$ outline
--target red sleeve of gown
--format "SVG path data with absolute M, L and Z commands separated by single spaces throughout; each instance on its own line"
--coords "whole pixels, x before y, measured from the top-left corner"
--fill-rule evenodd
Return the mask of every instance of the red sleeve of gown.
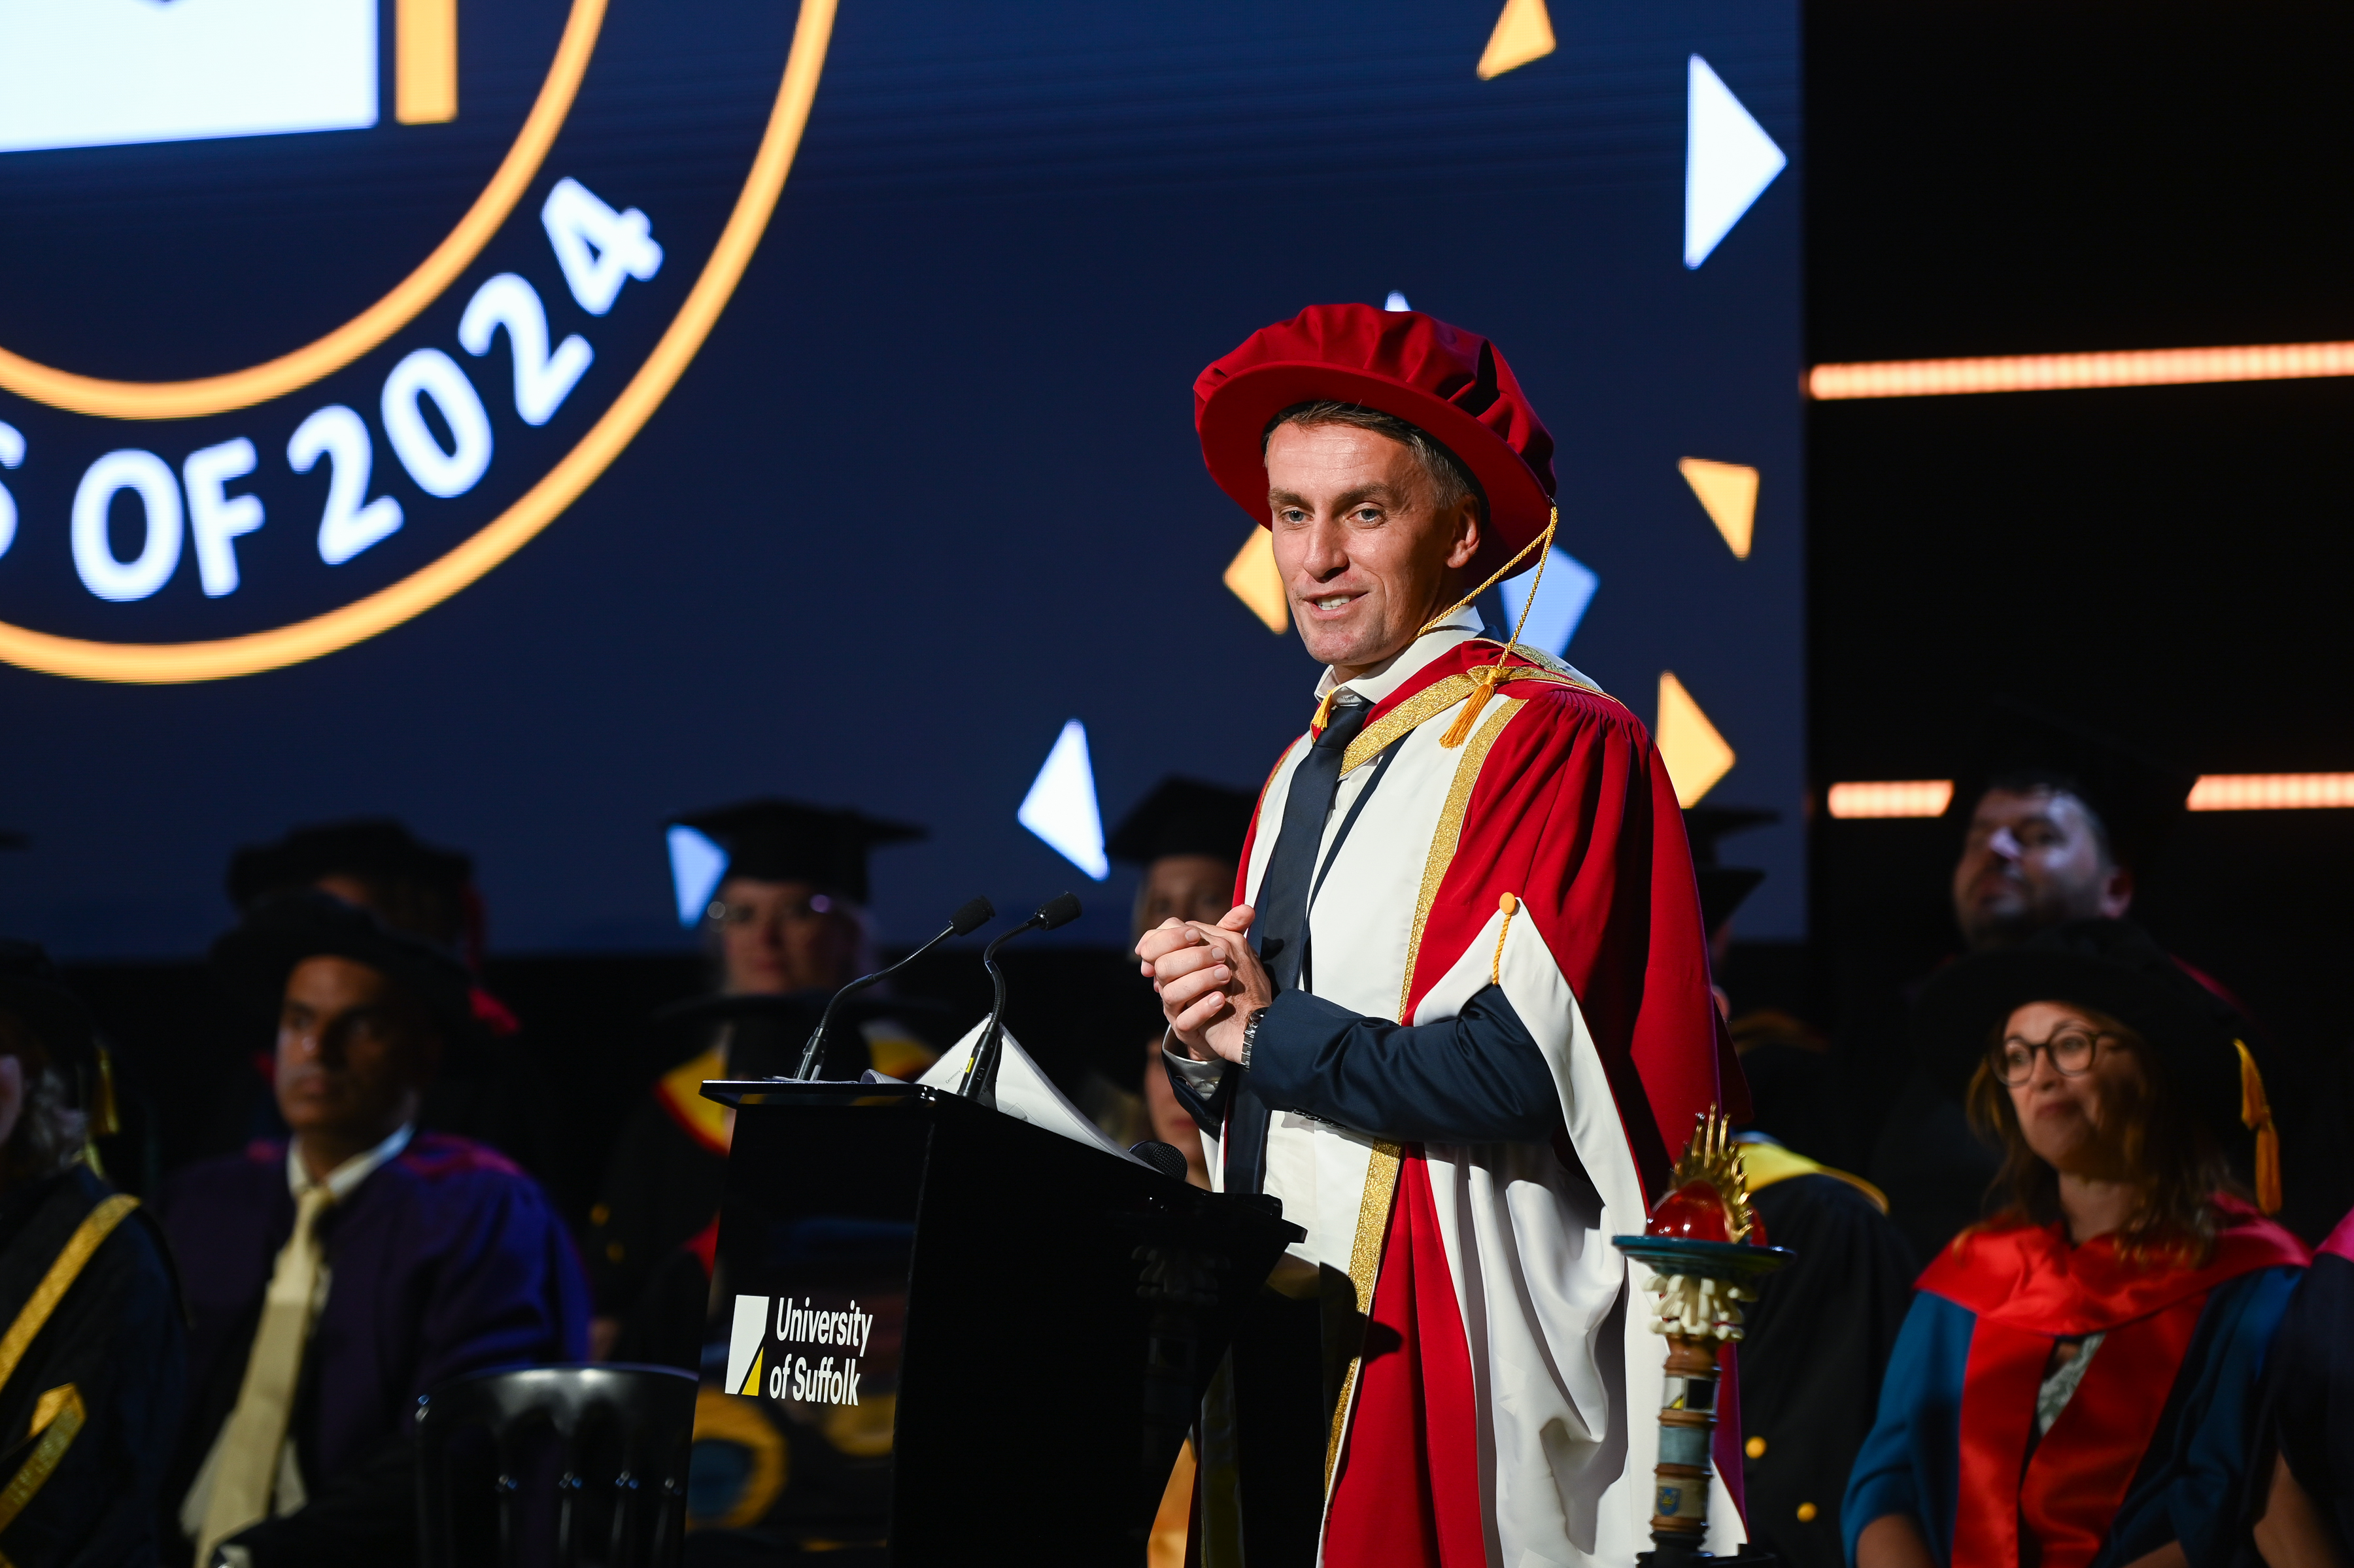
M 1671 782 L 1645 727 L 1618 703 L 1596 692 L 1529 681 L 1510 686 L 1516 710 L 1493 744 L 1466 807 L 1458 848 L 1430 913 L 1416 971 L 1414 1001 L 1442 976 L 1489 920 L 1505 891 L 1515 895 L 1564 972 L 1613 1085 L 1630 1148 L 1648 1190 L 1657 1196 L 1698 1115 L 1716 1104 L 1738 1119 L 1748 1114 L 1746 1089 L 1712 999 L 1706 941 L 1688 843 Z

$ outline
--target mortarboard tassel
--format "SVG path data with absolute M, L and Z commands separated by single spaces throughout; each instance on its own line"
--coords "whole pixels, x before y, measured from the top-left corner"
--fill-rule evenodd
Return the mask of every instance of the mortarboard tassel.
M 2260 1212 L 2267 1215 L 2277 1213 L 2283 1203 L 2283 1191 L 2279 1140 L 2263 1080 L 2254 1057 L 2243 1041 L 2234 1040 L 2241 1067 L 2243 1126 L 2255 1133 L 2255 1197 Z

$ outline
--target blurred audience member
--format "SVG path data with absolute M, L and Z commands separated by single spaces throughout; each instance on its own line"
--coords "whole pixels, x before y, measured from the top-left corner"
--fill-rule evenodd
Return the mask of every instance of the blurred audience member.
M 117 1193 L 82 1161 L 100 1075 L 92 1022 L 37 946 L 0 940 L 0 1562 L 98 1567 L 154 1561 L 157 1498 L 183 1396 L 186 1336 L 160 1234 L 133 1197 Z
M 2251 1488 L 2254 1545 L 2270 1568 L 2346 1568 L 2354 1563 L 2354 1213 L 2349 1213 L 2324 1241 L 2292 1300 L 2265 1368 L 2264 1414 Z
M 324 893 L 372 912 L 387 928 L 417 937 L 460 957 L 472 979 L 470 1003 L 478 1027 L 451 1045 L 419 1116 L 420 1125 L 487 1143 L 533 1170 L 544 1170 L 544 1154 L 559 1130 L 548 1125 L 530 1076 L 515 1016 L 480 983 L 486 936 L 483 904 L 474 883 L 472 858 L 461 852 L 425 844 L 397 819 L 366 818 L 298 827 L 276 842 L 241 847 L 230 857 L 227 890 L 241 917 L 279 895 L 305 890 Z M 258 1131 L 276 1137 L 271 1096 L 257 1095 Z
M 466 969 L 443 950 L 329 895 L 299 892 L 266 901 L 214 949 L 214 964 L 234 990 L 279 1003 L 275 1093 L 292 1139 L 186 1169 L 168 1183 L 160 1208 L 187 1298 L 192 1327 L 190 1402 L 164 1500 L 180 1544 L 165 1555 L 257 1568 L 277 1563 L 408 1564 L 416 1559 L 413 1414 L 417 1399 L 450 1378 L 507 1364 L 578 1360 L 586 1351 L 586 1290 L 568 1236 L 535 1183 L 492 1150 L 460 1138 L 419 1129 L 419 1111 L 441 1059 L 475 1025 Z
M 1733 1022 L 1735 1044 L 1751 1083 L 1753 1116 L 1738 1134 L 1748 1187 L 1767 1242 L 1794 1249 L 1796 1256 L 1767 1286 L 1751 1316 L 1739 1357 L 1747 1523 L 1754 1542 L 1793 1568 L 1840 1568 L 1845 1562 L 1838 1503 L 1871 1417 L 1898 1329 L 1909 1304 L 1915 1265 L 1886 1214 L 1886 1201 L 1869 1182 L 1816 1161 L 1783 1140 L 1785 1130 L 1813 1128 L 1832 1115 L 1826 1042 L 1787 1014 L 1751 1012 Z M 1766 876 L 1762 871 L 1722 864 L 1720 839 L 1776 820 L 1772 812 L 1732 807 L 1696 807 L 1684 811 L 1713 965 L 1723 973 L 1734 913 Z M 1733 998 L 1719 985 L 1718 1006 L 1732 1020 Z
M 1119 824 L 1106 842 L 1107 856 L 1141 869 L 1131 934 L 1136 938 L 1171 919 L 1214 922 L 1235 905 L 1238 865 L 1257 800 L 1250 792 L 1172 775 L 1162 779 Z M 1153 1027 L 1147 1040 L 1140 1086 L 1133 1088 L 1092 1082 L 1082 1105 L 1109 1136 L 1126 1144 L 1146 1138 L 1171 1144 L 1186 1156 L 1189 1181 L 1206 1189 L 1210 1181 L 1199 1129 L 1169 1085 L 1161 1029 Z
M 2303 1245 L 2259 1211 L 2277 1207 L 2277 1174 L 2255 1062 L 2214 1001 L 2133 925 L 2098 918 L 2054 927 L 2022 945 L 1970 959 L 1933 979 L 1919 1000 L 1914 1040 L 1922 1065 L 1946 1084 L 1966 1083 L 1973 1118 L 2000 1138 L 2006 1209 L 1940 1251 L 1920 1280 L 1845 1500 L 1844 1524 L 1856 1568 L 1928 1568 L 1931 1563 L 2056 1563 L 2226 1568 L 2244 1542 L 2240 1509 L 2255 1429 L 2259 1373 L 2307 1255 Z M 2259 1172 L 2252 1204 L 2231 1175 L 2235 1164 Z
M 876 965 L 866 906 L 872 849 L 924 837 L 921 828 L 779 800 L 761 800 L 696 813 L 678 820 L 717 843 L 728 857 L 703 925 L 716 972 L 716 994 L 670 1011 L 673 1020 L 700 1025 L 708 1046 L 663 1075 L 624 1127 L 591 1219 L 588 1259 L 597 1283 L 599 1354 L 611 1352 L 627 1319 L 640 1320 L 622 1349 L 630 1359 L 691 1362 L 701 1337 L 706 1246 L 694 1273 L 677 1265 L 678 1277 L 658 1287 L 656 1276 L 715 1224 L 723 1192 L 733 1114 L 700 1093 L 705 1080 L 791 1074 L 833 991 Z M 867 1003 L 836 1019 L 820 1075 L 854 1079 L 866 1069 L 910 1079 L 937 1057 L 936 1048 L 886 1013 L 885 1003 Z
M 1979 955 L 2014 948 L 2050 927 L 2078 919 L 2124 916 L 2133 903 L 2137 870 L 2180 814 L 2193 778 L 2094 732 L 2017 705 L 1998 705 L 1979 748 L 1979 767 L 1956 791 L 1952 809 L 1967 825 L 1950 885 L 1954 917 L 1967 952 Z M 1858 1125 L 1870 1139 L 1867 1174 L 1888 1196 L 1892 1214 L 1918 1256 L 1926 1259 L 1983 1213 L 2002 1157 L 1972 1131 L 1955 1087 L 1942 1087 L 1914 1063 L 1903 1033 L 1904 1005 L 1892 998 L 1860 1042 L 1841 1042 Z

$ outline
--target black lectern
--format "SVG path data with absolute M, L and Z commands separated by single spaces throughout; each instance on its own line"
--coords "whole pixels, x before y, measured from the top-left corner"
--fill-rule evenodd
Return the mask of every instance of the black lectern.
M 775 1506 L 765 1513 L 810 1545 L 884 1545 L 894 1564 L 971 1563 L 979 1548 L 1035 1563 L 1140 1563 L 1156 1502 L 1235 1325 L 1288 1243 L 1302 1234 L 1262 1201 L 1211 1195 L 1134 1162 L 929 1086 L 771 1081 L 707 1083 L 704 1093 L 737 1109 L 717 1243 L 715 1304 L 730 1330 L 724 1368 L 714 1346 L 704 1372 L 707 1386 L 756 1401 L 787 1442 Z

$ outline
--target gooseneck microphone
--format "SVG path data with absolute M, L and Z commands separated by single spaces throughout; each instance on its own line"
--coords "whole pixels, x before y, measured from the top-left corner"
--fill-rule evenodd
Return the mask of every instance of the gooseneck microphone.
M 983 962 L 993 981 L 994 1002 L 959 1086 L 959 1094 L 992 1106 L 1002 1042 L 1002 1017 L 1006 1002 L 1006 981 L 994 959 L 1004 944 L 1031 929 L 1055 929 L 1076 919 L 1081 912 L 1079 901 L 1067 891 L 1040 906 L 1030 918 L 993 939 L 983 951 Z
M 995 912 L 990 899 L 976 896 L 956 911 L 946 928 L 892 965 L 845 984 L 832 995 L 818 1025 L 804 1047 L 795 1077 L 805 1082 L 812 1078 L 823 1059 L 823 1044 L 829 1026 L 840 1003 L 854 993 L 875 985 L 911 963 L 950 937 L 969 934 L 993 919 Z

